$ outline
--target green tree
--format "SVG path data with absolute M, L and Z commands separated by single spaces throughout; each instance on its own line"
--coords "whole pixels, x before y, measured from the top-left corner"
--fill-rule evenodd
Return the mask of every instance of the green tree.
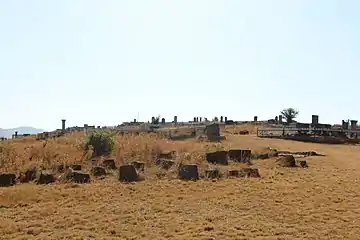
M 292 123 L 296 117 L 297 117 L 299 113 L 300 112 L 293 108 L 286 108 L 281 111 L 281 114 L 285 119 L 287 123 Z
M 92 150 L 93 154 L 92 153 L 93 157 L 107 155 L 111 154 L 114 148 L 115 144 L 115 142 L 113 137 L 110 132 L 102 131 L 96 131 L 87 136 L 84 143 L 84 149 L 86 152 L 90 150 Z

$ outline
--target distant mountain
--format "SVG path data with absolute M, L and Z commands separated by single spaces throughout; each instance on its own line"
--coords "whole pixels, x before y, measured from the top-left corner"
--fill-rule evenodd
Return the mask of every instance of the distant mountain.
M 19 135 L 24 134 L 34 134 L 44 132 L 44 130 L 31 127 L 30 127 L 25 126 L 16 128 L 8 129 L 1 129 L 0 127 L 0 137 L 2 137 L 11 138 L 13 134 L 17 131 Z

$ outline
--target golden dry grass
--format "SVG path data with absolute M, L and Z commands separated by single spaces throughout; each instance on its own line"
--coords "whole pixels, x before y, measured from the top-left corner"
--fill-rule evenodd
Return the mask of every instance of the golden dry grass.
M 116 140 L 116 159 L 117 163 L 140 159 L 148 162 L 147 180 L 131 184 L 123 184 L 118 182 L 115 175 L 83 185 L 55 183 L 51 185 L 41 186 L 33 184 L 23 184 L 8 188 L 0 188 L 0 239 L 360 239 L 360 183 L 359 148 L 355 146 L 323 145 L 271 139 L 258 139 L 254 135 L 248 136 L 233 135 L 228 134 L 226 140 L 219 144 L 190 140 L 173 142 L 154 136 L 118 136 Z M 210 166 L 205 163 L 201 153 L 209 150 L 233 148 L 249 148 L 259 151 L 267 147 L 296 151 L 315 151 L 328 155 L 324 157 L 307 157 L 309 169 L 296 168 L 292 169 L 276 168 L 273 159 L 254 161 L 254 166 L 259 168 L 262 179 L 224 179 L 216 181 L 202 180 L 195 182 L 184 182 L 170 177 L 158 178 L 157 170 L 149 165 L 152 155 L 162 150 L 176 150 L 181 153 L 178 161 L 186 157 L 186 161 L 199 163 L 201 170 Z M 91 164 L 77 147 L 81 137 L 79 133 L 47 142 L 46 146 L 32 139 L 19 139 L 3 145 L 2 158 L 2 170 L 20 171 L 31 165 L 50 167 L 54 162 L 80 162 L 88 168 Z M 228 168 L 239 167 L 234 164 Z

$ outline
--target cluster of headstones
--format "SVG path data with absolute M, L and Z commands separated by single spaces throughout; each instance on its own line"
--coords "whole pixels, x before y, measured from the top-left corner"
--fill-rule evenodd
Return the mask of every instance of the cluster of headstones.
M 82 172 L 82 166 L 78 164 L 69 165 L 64 165 L 62 164 L 54 166 L 53 171 L 30 169 L 18 176 L 13 173 L 0 173 L 0 185 L 2 187 L 15 185 L 17 183 L 23 183 L 34 182 L 38 184 L 47 184 L 52 183 L 58 180 L 63 181 L 68 181 L 76 183 L 90 183 L 91 179 L 91 175 L 98 179 L 102 179 L 108 174 L 107 170 L 118 170 L 118 180 L 121 182 L 132 182 L 144 180 L 145 167 L 145 163 L 136 161 L 129 164 L 123 165 L 117 168 L 114 159 L 106 159 L 99 165 L 91 167 L 90 173 Z M 228 151 L 219 151 L 206 153 L 206 161 L 212 164 L 228 165 L 228 160 L 232 160 L 238 162 L 250 162 L 251 150 L 245 150 L 235 149 Z M 219 178 L 223 176 L 218 169 L 207 169 L 202 176 L 200 176 L 197 164 L 180 164 L 177 168 L 178 178 L 184 180 L 197 180 L 202 177 L 207 178 Z M 175 156 L 175 152 L 170 152 L 168 153 L 162 153 L 156 158 L 155 165 L 164 170 L 168 170 L 174 166 L 176 166 L 174 158 Z M 250 168 L 242 168 L 228 171 L 228 177 L 260 177 L 258 169 Z M 60 173 L 59 177 L 54 176 L 58 173 Z
M 209 122 L 209 121 L 205 116 L 204 118 L 200 117 L 194 117 L 193 119 L 193 123 L 196 123 L 203 122 L 204 119 L 204 122 Z M 229 119 L 225 116 L 224 118 L 224 116 L 220 116 L 220 119 L 216 117 L 215 118 L 214 120 L 217 122 L 221 122 L 221 123 L 229 121 L 227 120 Z
M 107 159 L 102 161 L 102 163 L 91 168 L 90 173 L 84 172 L 82 170 L 82 165 L 78 164 L 65 165 L 63 164 L 55 165 L 51 171 L 47 170 L 38 170 L 35 168 L 31 168 L 17 176 L 13 173 L 0 173 L 0 185 L 2 187 L 15 185 L 17 183 L 23 183 L 34 182 L 38 184 L 47 184 L 52 183 L 58 180 L 62 181 L 78 183 L 91 183 L 91 175 L 98 179 L 102 179 L 107 175 L 109 170 L 112 171 L 117 170 L 117 168 L 114 159 Z M 123 165 L 118 168 L 119 174 L 119 181 L 123 182 L 127 182 L 136 181 L 139 179 L 139 172 L 143 171 L 145 164 L 137 162 L 132 163 L 127 165 Z M 61 174 L 57 177 L 56 176 L 57 174 Z
M 233 149 L 228 151 L 218 151 L 210 152 L 205 154 L 206 160 L 208 163 L 216 165 L 228 165 L 230 161 L 246 163 L 250 163 L 251 155 L 251 150 Z M 178 168 L 178 174 L 180 179 L 195 180 L 200 178 L 198 168 L 196 164 L 188 164 L 186 165 L 180 164 Z M 155 164 L 163 169 L 168 170 L 176 165 L 174 158 L 176 152 L 171 152 L 164 154 L 160 154 Z M 230 177 L 260 177 L 259 171 L 255 168 L 242 168 L 238 169 L 233 169 L 228 171 L 227 176 Z M 222 173 L 217 168 L 205 170 L 204 174 L 200 177 L 209 178 L 218 178 L 222 177 Z

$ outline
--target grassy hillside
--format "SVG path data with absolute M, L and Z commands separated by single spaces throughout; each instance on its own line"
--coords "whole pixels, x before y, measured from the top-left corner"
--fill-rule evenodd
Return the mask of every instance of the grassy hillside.
M 102 180 L 93 179 L 91 184 L 57 183 L 48 185 L 22 184 L 7 188 L 0 188 L 0 235 L 4 239 L 357 239 L 360 234 L 359 184 L 360 178 L 360 149 L 356 146 L 313 144 L 281 140 L 261 139 L 253 135 L 245 136 L 231 134 L 239 130 L 232 127 L 222 130 L 228 139 L 219 144 L 200 141 L 193 139 L 182 141 L 170 141 L 154 135 L 132 136 L 117 136 L 114 156 L 117 164 L 138 159 L 147 162 L 146 180 L 130 184 L 118 183 L 115 172 Z M 314 156 L 305 158 L 310 168 L 283 168 L 275 166 L 275 159 L 253 160 L 253 167 L 259 169 L 262 178 L 245 178 L 210 180 L 201 180 L 194 182 L 188 182 L 175 179 L 171 171 L 167 174 L 160 174 L 160 170 L 152 165 L 152 157 L 155 153 L 167 150 L 176 150 L 179 154 L 177 161 L 184 161 L 198 164 L 201 172 L 212 167 L 205 160 L 203 153 L 211 150 L 237 148 L 248 148 L 261 152 L 267 147 L 293 151 L 315 151 L 325 154 L 325 157 Z M 93 163 L 78 147 L 83 138 L 82 134 L 74 134 L 54 140 L 50 140 L 45 144 L 30 138 L 19 139 L 2 144 L 1 171 L 20 171 L 32 165 L 49 167 L 58 162 L 81 163 L 87 172 Z M 221 167 L 222 171 L 239 168 L 241 164 L 232 163 L 228 166 Z

